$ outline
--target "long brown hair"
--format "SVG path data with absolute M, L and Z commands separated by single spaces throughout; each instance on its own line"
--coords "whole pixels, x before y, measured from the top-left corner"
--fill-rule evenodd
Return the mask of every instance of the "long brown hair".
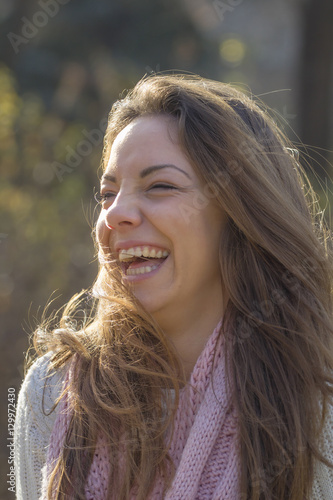
M 223 321 L 228 374 L 235 388 L 234 397 L 239 423 L 242 498 L 253 500 L 283 499 L 302 500 L 310 494 L 315 459 L 325 460 L 320 454 L 319 436 L 332 390 L 332 269 L 330 257 L 330 235 L 316 212 L 317 205 L 312 190 L 291 146 L 268 115 L 249 97 L 227 85 L 188 75 L 158 75 L 145 78 L 112 108 L 105 137 L 104 162 L 106 166 L 114 138 L 125 126 L 139 116 L 165 114 L 177 119 L 180 145 L 204 183 L 204 197 L 214 197 L 228 216 L 227 226 L 220 244 L 220 263 L 222 280 L 229 297 Z M 75 375 L 70 386 L 74 411 L 63 452 L 57 463 L 50 486 L 58 488 L 58 498 L 65 498 L 65 492 L 75 491 L 75 498 L 84 498 L 84 485 L 91 463 L 98 433 L 102 431 L 109 446 L 111 469 L 110 485 L 117 485 L 118 499 L 125 500 L 134 485 L 139 500 L 146 499 L 158 472 L 163 475 L 167 487 L 172 479 L 173 469 L 164 437 L 166 428 L 173 424 L 174 405 L 166 389 L 175 388 L 177 401 L 180 373 L 176 354 L 158 326 L 123 285 L 115 264 L 107 260 L 101 266 L 94 290 L 95 301 L 90 320 L 78 326 L 71 317 L 83 297 L 75 297 L 66 309 L 57 332 L 36 334 L 36 343 L 54 351 L 53 366 L 57 368 L 75 355 Z M 124 474 L 120 478 L 118 463 L 120 448 L 126 464 Z M 191 218 L 191 211 L 201 210 L 194 202 L 185 216 Z

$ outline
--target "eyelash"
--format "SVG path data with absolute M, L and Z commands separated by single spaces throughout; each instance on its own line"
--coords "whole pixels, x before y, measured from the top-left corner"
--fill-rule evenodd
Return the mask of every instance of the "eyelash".
M 171 189 L 178 189 L 174 186 L 169 184 L 158 183 L 153 185 L 150 188 L 150 189 L 155 188 L 160 188 L 173 190 Z
M 96 192 L 94 195 L 94 197 L 97 203 L 102 203 L 106 201 L 111 198 L 116 196 L 116 193 L 114 193 L 109 191 L 105 193 L 104 194 Z M 178 189 L 176 187 L 170 184 L 169 184 L 158 183 L 151 186 L 150 186 L 148 190 L 156 188 L 159 189 L 174 190 Z
M 111 192 L 106 192 L 108 193 L 103 194 L 96 192 L 94 195 L 94 197 L 97 203 L 102 203 L 106 201 L 110 198 L 116 196 L 116 194 Z

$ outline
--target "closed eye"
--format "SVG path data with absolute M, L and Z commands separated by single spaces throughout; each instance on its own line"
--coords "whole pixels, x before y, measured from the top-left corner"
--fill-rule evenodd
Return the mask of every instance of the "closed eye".
M 177 187 L 173 185 L 161 183 L 160 183 L 152 185 L 149 189 L 151 190 L 152 189 L 164 189 L 168 190 L 177 189 Z
M 94 197 L 97 202 L 98 203 L 102 203 L 107 201 L 108 200 L 112 200 L 116 195 L 117 194 L 109 191 L 105 193 L 100 193 L 96 192 L 94 195 Z

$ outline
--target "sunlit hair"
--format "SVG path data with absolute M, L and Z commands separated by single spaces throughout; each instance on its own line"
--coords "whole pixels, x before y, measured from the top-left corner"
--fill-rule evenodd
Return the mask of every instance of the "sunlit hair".
M 114 139 L 121 130 L 137 117 L 153 115 L 169 115 L 177 122 L 181 147 L 203 182 L 203 195 L 216 201 L 229 217 L 220 245 L 220 263 L 222 279 L 229 298 L 221 330 L 225 338 L 228 375 L 234 386 L 234 401 L 238 412 L 241 470 L 241 498 L 252 500 L 284 499 L 303 500 L 310 494 L 315 459 L 320 458 L 319 435 L 332 390 L 332 304 L 331 297 L 332 269 L 329 255 L 330 237 L 316 211 L 317 205 L 311 189 L 294 153 L 272 119 L 250 98 L 228 85 L 186 75 L 158 75 L 145 78 L 112 108 L 105 137 L 104 162 L 106 167 Z M 119 500 L 126 500 L 133 485 L 137 490 L 137 499 L 144 500 L 154 484 L 155 472 L 163 475 L 167 487 L 172 478 L 173 470 L 164 436 L 172 421 L 175 403 L 169 395 L 174 388 L 177 402 L 180 372 L 175 353 L 159 328 L 122 284 L 116 265 L 106 258 L 101 267 L 94 289 L 96 306 L 89 321 L 80 328 L 70 319 L 81 298 L 74 298 L 65 311 L 59 329 L 51 334 L 36 334 L 36 343 L 55 351 L 53 366 L 57 368 L 75 355 L 75 376 L 70 385 L 75 412 L 67 436 L 66 444 L 53 475 L 53 485 L 59 488 L 61 500 L 73 488 L 77 498 L 84 498 L 84 487 L 98 433 L 102 432 L 109 446 L 112 468 L 110 484 L 117 487 Z M 126 465 L 121 475 L 118 464 L 121 451 Z M 194 203 L 191 210 L 201 210 Z

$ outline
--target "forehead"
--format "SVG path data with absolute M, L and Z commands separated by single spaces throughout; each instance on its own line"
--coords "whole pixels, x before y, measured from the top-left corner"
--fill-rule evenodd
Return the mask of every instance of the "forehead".
M 118 151 L 124 145 L 129 146 L 138 147 L 141 142 L 146 143 L 153 143 L 156 141 L 175 144 L 174 145 L 179 147 L 178 136 L 178 126 L 175 119 L 166 115 L 149 115 L 147 116 L 139 117 L 135 119 L 122 130 L 116 137 L 112 145 L 111 151 L 114 152 Z
M 188 163 L 186 156 L 183 152 L 178 139 L 178 126 L 177 122 L 174 118 L 164 115 L 158 115 L 154 116 L 146 116 L 137 118 L 124 128 L 116 137 L 111 147 L 109 160 L 105 172 L 115 171 L 135 165 L 138 168 L 144 168 L 151 165 L 173 163 Z

